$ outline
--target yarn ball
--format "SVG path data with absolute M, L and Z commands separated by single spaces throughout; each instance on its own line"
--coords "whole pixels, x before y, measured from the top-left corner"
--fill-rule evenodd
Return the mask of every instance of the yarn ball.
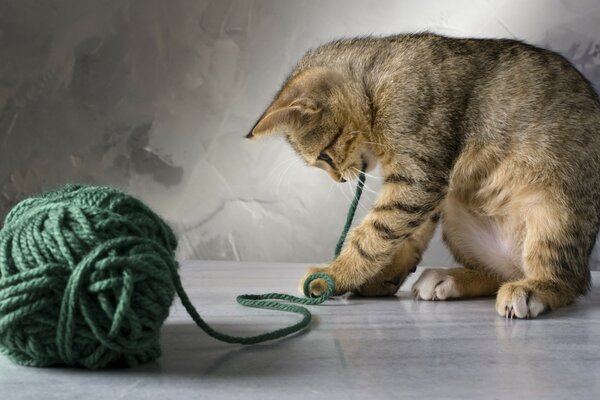
M 158 358 L 160 354 L 159 332 L 175 296 L 173 278 L 178 266 L 175 258 L 176 238 L 166 223 L 139 200 L 114 188 L 77 185 L 68 185 L 57 190 L 23 200 L 10 211 L 0 232 L 0 351 L 19 364 L 30 366 L 66 365 L 93 368 L 122 365 L 132 366 Z

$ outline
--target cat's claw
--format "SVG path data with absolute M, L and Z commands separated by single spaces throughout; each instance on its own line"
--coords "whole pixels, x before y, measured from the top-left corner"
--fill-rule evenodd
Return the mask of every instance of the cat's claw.
M 511 307 L 506 306 L 504 315 L 505 319 L 508 319 L 513 320 L 516 315 L 516 313 L 515 308 L 511 306 Z M 531 313 L 528 311 L 526 315 L 522 318 L 529 319 L 531 318 Z
M 510 307 L 506 306 L 504 315 L 505 319 L 510 319 L 512 320 L 515 314 L 515 311 L 513 307 L 512 306 Z
M 545 311 L 546 307 L 537 298 L 525 285 L 514 282 L 508 283 L 501 287 L 497 295 L 497 310 L 499 314 L 507 319 L 519 318 L 524 319 L 535 318 L 539 314 Z

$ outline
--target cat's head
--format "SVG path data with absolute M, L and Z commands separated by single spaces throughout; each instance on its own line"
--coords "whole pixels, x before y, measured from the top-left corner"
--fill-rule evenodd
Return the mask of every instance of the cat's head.
M 318 167 L 326 171 L 335 181 L 344 182 L 356 176 L 361 169 L 370 170 L 375 166 L 377 161 L 371 150 L 369 142 L 370 116 L 364 96 L 352 86 L 351 81 L 344 73 L 327 68 L 320 67 L 294 74 L 283 86 L 271 104 L 262 115 L 245 138 L 253 139 L 275 134 L 283 134 L 296 152 L 308 165 Z

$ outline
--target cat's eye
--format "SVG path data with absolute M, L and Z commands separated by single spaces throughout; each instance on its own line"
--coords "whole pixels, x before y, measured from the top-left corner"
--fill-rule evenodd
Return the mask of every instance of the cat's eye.
M 333 160 L 332 159 L 327 153 L 323 152 L 321 152 L 318 157 L 318 159 L 326 162 L 331 165 L 332 165 Z

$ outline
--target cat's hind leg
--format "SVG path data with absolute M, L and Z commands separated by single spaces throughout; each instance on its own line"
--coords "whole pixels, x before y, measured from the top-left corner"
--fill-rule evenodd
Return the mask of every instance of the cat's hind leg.
M 436 269 L 432 268 L 426 269 L 419 277 L 412 287 L 412 293 L 416 299 L 429 300 L 437 300 L 458 299 L 489 296 L 494 295 L 498 290 L 500 283 L 498 279 L 485 271 L 480 269 L 474 269 L 462 267 L 458 268 L 440 268 Z
M 534 318 L 543 312 L 569 304 L 576 298 L 578 293 L 566 284 L 560 282 L 547 279 L 526 279 L 518 281 L 505 283 L 500 289 L 497 296 L 496 307 L 498 313 L 507 318 Z
M 509 318 L 533 318 L 543 312 L 552 310 L 570 304 L 580 295 L 587 291 L 590 280 L 587 268 L 587 260 L 583 261 L 583 257 L 575 257 L 568 259 L 564 254 L 562 260 L 558 258 L 553 261 L 546 258 L 549 253 L 557 253 L 551 249 L 539 250 L 547 255 L 537 254 L 528 262 L 534 264 L 526 265 L 526 279 L 506 283 L 499 289 L 496 301 L 496 309 L 499 315 Z M 536 263 L 544 268 L 532 268 Z M 565 251 L 558 247 L 553 250 Z
M 506 283 L 498 291 L 496 309 L 499 314 L 506 317 L 532 318 L 545 311 L 552 310 L 570 303 L 589 289 L 590 277 L 588 258 L 595 239 L 597 218 L 592 207 L 585 207 L 583 200 L 576 208 L 561 207 L 551 203 L 546 195 L 546 203 L 538 202 L 535 207 L 531 207 L 525 217 L 526 234 L 523 246 L 523 265 L 524 279 Z

